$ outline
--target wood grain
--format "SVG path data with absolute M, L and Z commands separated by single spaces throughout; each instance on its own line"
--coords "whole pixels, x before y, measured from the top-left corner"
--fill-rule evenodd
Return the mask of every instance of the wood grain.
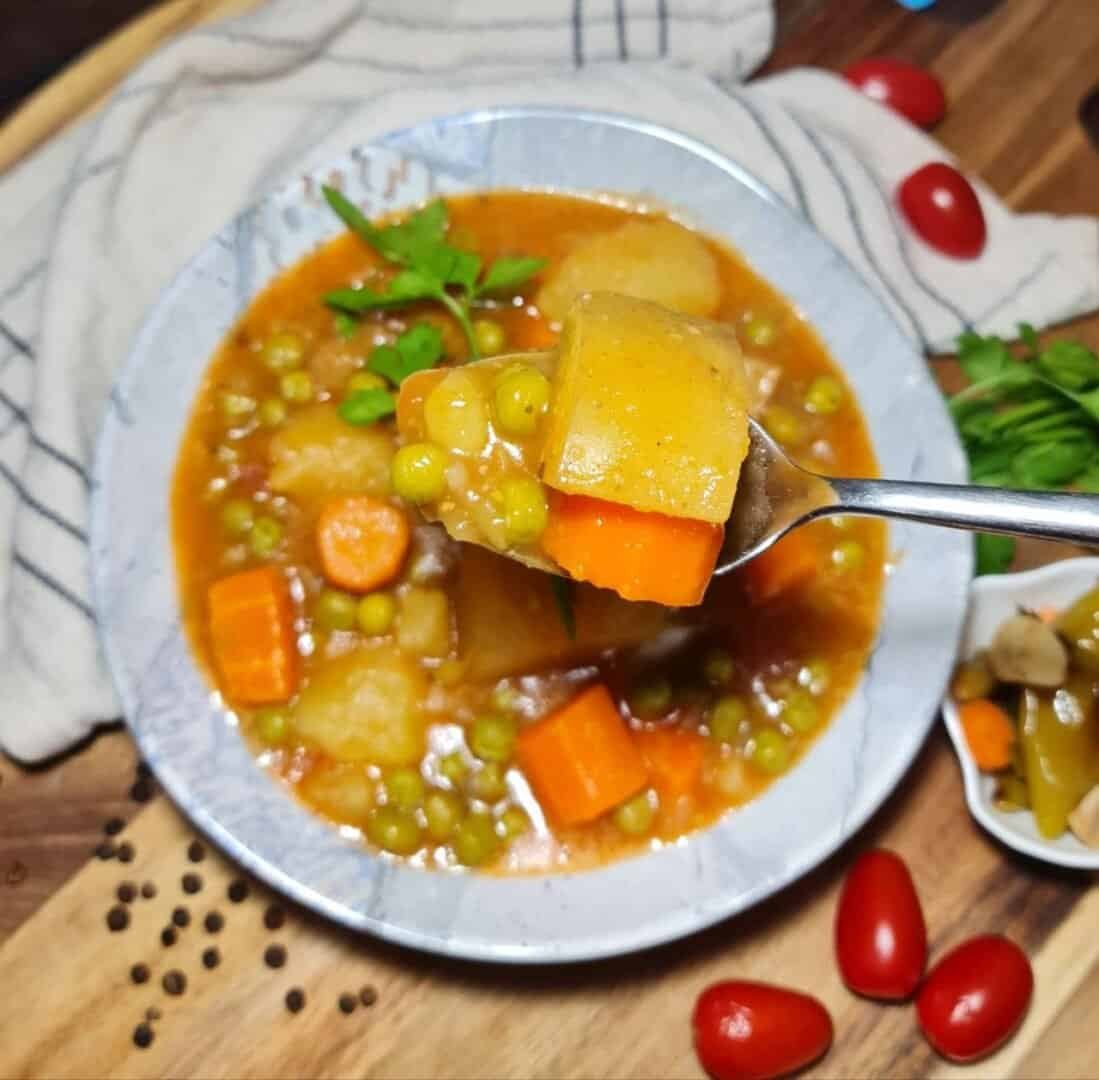
M 688 1041 L 688 1016 L 696 993 L 712 978 L 757 976 L 811 989 L 832 1008 L 838 1033 L 835 1047 L 813 1077 L 962 1076 L 935 1058 L 916 1030 L 911 1007 L 880 1008 L 843 992 L 831 961 L 830 926 L 837 883 L 855 848 L 884 842 L 908 858 L 925 902 L 935 953 L 975 931 L 999 930 L 1017 938 L 1032 955 L 1038 984 L 1034 1005 L 1020 1034 L 994 1058 L 963 1073 L 971 1078 L 1095 1077 L 1094 1016 L 1099 1004 L 1099 892 L 1093 880 L 1014 858 L 983 834 L 965 813 L 957 767 L 943 735 L 937 731 L 897 794 L 847 849 L 768 904 L 686 941 L 634 957 L 565 969 L 495 969 L 422 957 L 348 935 L 299 911 L 276 936 L 263 928 L 260 893 L 239 908 L 223 899 L 231 869 L 210 855 L 199 868 L 207 885 L 196 899 L 180 893 L 190 832 L 161 798 L 137 816 L 126 833 L 138 852 L 132 865 L 86 860 L 106 816 L 132 816 L 133 751 L 123 733 L 110 734 L 49 769 L 24 772 L 0 760 L 0 939 L 24 922 L 0 950 L 5 989 L 0 1028 L 19 1035 L 0 1039 L 0 1076 L 77 1076 L 700 1077 Z M 930 65 L 946 83 L 952 107 L 938 134 L 948 148 L 1018 209 L 1099 214 L 1099 156 L 1077 121 L 1078 106 L 1099 72 L 1099 22 L 1091 0 L 940 0 L 932 12 L 915 15 L 886 0 L 778 0 L 779 38 L 769 72 L 808 62 L 835 69 L 860 56 L 886 52 Z M 0 168 L 77 113 L 171 29 L 140 22 L 103 54 L 75 67 L 0 131 Z M 200 951 L 216 941 L 195 920 L 172 950 L 159 945 L 159 930 L 181 900 L 199 917 L 215 906 L 228 921 L 216 940 L 223 962 L 213 973 L 201 967 Z M 157 881 L 159 897 L 136 905 L 129 930 L 110 935 L 103 920 L 122 879 Z M 236 12 L 253 0 L 198 0 L 165 4 L 181 21 Z M 379 1003 L 344 1017 L 335 998 L 367 983 L 378 987 Z M 131 1032 L 149 1005 L 163 1010 L 151 1049 L 134 1048 Z M 165 996 L 158 979 L 172 965 L 187 973 L 189 991 L 179 998 Z M 288 945 L 289 962 L 277 972 L 263 966 L 262 952 L 275 936 Z M 284 1010 L 283 995 L 294 984 L 305 988 L 309 1005 L 296 1017 Z M 1099 348 L 1099 317 L 1074 323 L 1071 331 Z M 141 988 L 128 982 L 129 966 L 149 962 L 155 977 Z M 1021 557 L 1032 565 L 1063 551 L 1033 545 Z M 948 362 L 938 365 L 946 383 L 954 376 Z

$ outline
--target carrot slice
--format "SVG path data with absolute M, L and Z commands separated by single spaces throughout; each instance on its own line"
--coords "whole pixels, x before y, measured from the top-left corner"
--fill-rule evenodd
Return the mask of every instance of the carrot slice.
M 517 757 L 522 770 L 549 816 L 562 826 L 577 825 L 594 820 L 644 787 L 648 778 L 642 757 L 608 691 L 601 683 L 585 690 L 558 711 L 521 731 L 517 743 Z
M 300 664 L 294 632 L 294 610 L 287 580 L 283 572 L 275 567 L 264 567 L 238 573 L 213 583 L 208 590 L 208 621 L 211 647 L 226 695 L 231 700 L 248 705 L 273 704 L 287 701 L 296 691 L 299 682 Z
M 658 728 L 636 733 L 634 737 L 648 769 L 652 784 L 665 804 L 692 793 L 697 789 L 702 770 L 705 740 L 697 733 L 675 728 Z
M 761 603 L 775 598 L 811 580 L 818 572 L 820 561 L 818 549 L 813 537 L 804 530 L 797 530 L 785 536 L 772 547 L 749 562 L 743 569 L 744 578 L 749 594 L 754 601 Z
M 1007 768 L 1011 761 L 1011 752 L 1016 738 L 1014 726 L 1007 712 L 994 702 L 982 698 L 966 702 L 958 707 L 959 716 L 969 750 L 981 771 L 994 772 Z
M 319 517 L 316 529 L 317 545 L 324 574 L 330 582 L 342 588 L 357 592 L 367 592 L 391 581 L 399 572 L 410 542 L 410 529 L 406 515 L 399 508 L 368 495 L 339 497 L 326 504 Z
M 723 527 L 712 523 L 640 511 L 627 506 L 587 496 L 551 492 L 549 521 L 541 539 L 543 550 L 571 577 L 613 590 L 628 600 L 650 601 L 669 606 L 690 606 L 700 603 L 712 574 L 723 539 Z

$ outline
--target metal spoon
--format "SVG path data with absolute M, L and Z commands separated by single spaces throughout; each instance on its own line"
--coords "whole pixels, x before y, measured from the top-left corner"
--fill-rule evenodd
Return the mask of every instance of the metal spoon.
M 1099 496 L 999 489 L 977 486 L 869 479 L 827 478 L 810 472 L 795 464 L 756 421 L 749 419 L 750 447 L 740 478 L 715 576 L 728 572 L 765 551 L 790 530 L 815 519 L 834 514 L 891 517 L 952 528 L 1019 535 L 1099 546 Z

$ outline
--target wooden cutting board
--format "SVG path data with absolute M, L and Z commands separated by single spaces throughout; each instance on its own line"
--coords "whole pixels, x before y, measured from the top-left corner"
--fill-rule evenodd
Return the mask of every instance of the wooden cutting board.
M 633 957 L 566 968 L 492 968 L 425 957 L 356 937 L 290 907 L 277 930 L 264 923 L 273 898 L 252 881 L 248 898 L 236 904 L 227 893 L 238 872 L 205 844 L 202 862 L 188 858 L 195 836 L 163 796 L 140 808 L 126 798 L 134 752 L 122 734 L 108 735 L 60 764 L 21 773 L 0 759 L 0 1077 L 177 1076 L 226 1077 L 701 1077 L 690 1047 L 689 1015 L 698 991 L 715 978 L 756 977 L 804 988 L 825 1000 L 836 1022 L 837 1042 L 812 1077 L 1099 1077 L 1094 1017 L 1099 1013 L 1099 881 L 1013 858 L 982 833 L 965 812 L 957 766 L 941 732 L 936 732 L 899 791 L 852 844 L 807 878 L 753 911 L 685 941 Z M 1017 208 L 1099 213 L 1099 161 L 1076 121 L 1077 104 L 1099 75 L 1099 22 L 1091 0 L 940 0 L 930 14 L 910 15 L 890 0 L 778 0 L 777 46 L 767 70 L 808 63 L 836 68 L 863 54 L 890 53 L 932 66 L 947 82 L 952 108 L 936 135 Z M 1029 950 L 1038 980 L 1033 1006 L 1018 1036 L 994 1058 L 969 1069 L 951 1069 L 933 1055 L 917 1031 L 911 1006 L 880 1007 L 850 996 L 839 983 L 831 955 L 831 922 L 838 883 L 855 850 L 885 843 L 908 859 L 925 904 L 934 956 L 974 932 L 1006 932 Z M 0 128 L 0 171 L 88 107 L 167 35 L 198 20 L 238 13 L 258 0 L 172 0 L 122 32 L 50 85 Z M 87 859 L 105 819 L 121 813 L 131 821 L 111 843 L 131 845 L 133 861 Z M 185 907 L 189 921 L 168 947 L 160 939 L 176 908 Z M 377 1001 L 342 1013 L 338 998 L 370 987 Z M 1099 347 L 1099 318 L 1079 322 L 1072 331 Z M 154 1009 L 149 1047 L 135 1046 L 134 1031 Z M 284 996 L 296 987 L 305 993 L 301 1012 L 288 1012 Z M 118 905 L 126 909 L 125 929 L 110 931 L 107 916 Z M 286 949 L 284 966 L 269 967 L 264 954 L 274 945 Z M 167 993 L 163 978 L 170 973 L 184 976 L 184 993 Z M 133 883 L 138 897 L 121 905 L 116 890 Z M 201 877 L 199 892 L 184 891 L 187 873 Z M 147 965 L 148 980 L 134 984 L 133 965 Z M 215 934 L 204 925 L 211 912 L 223 921 Z M 203 953 L 217 949 L 217 967 L 204 966 Z M 1034 549 L 1026 561 L 1047 559 L 1049 551 Z M 140 897 L 147 881 L 157 895 Z

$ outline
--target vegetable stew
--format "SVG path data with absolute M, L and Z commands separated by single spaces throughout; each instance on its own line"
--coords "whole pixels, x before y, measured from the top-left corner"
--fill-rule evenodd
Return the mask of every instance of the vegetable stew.
M 875 634 L 884 568 L 884 530 L 875 522 L 836 518 L 798 530 L 738 575 L 705 586 L 705 537 L 721 534 L 718 505 L 682 471 L 678 491 L 693 504 L 682 517 L 605 501 L 599 495 L 549 490 L 542 453 L 556 393 L 559 333 L 587 292 L 701 321 L 742 368 L 743 403 L 791 453 L 818 471 L 873 476 L 876 464 L 853 394 L 814 333 L 793 308 L 726 247 L 626 201 L 502 191 L 436 202 L 400 220 L 371 224 L 334 192 L 329 201 L 350 229 L 279 276 L 253 302 L 212 360 L 181 447 L 173 493 L 173 518 L 183 618 L 198 658 L 264 765 L 315 810 L 383 851 L 417 865 L 527 872 L 585 868 L 679 838 L 756 796 L 797 762 L 856 682 Z M 674 431 L 690 432 L 683 395 L 665 394 L 665 418 L 650 386 L 631 382 L 626 355 L 605 384 Z M 627 598 L 615 552 L 660 550 L 665 579 L 643 559 L 645 603 Z M 531 553 L 553 548 L 552 570 L 582 562 L 602 568 L 577 582 L 497 553 L 526 545 Z M 426 515 L 445 520 L 443 488 L 470 494 L 450 522 L 477 532 L 459 543 Z M 696 559 L 698 596 L 650 589 Z M 635 476 L 660 470 L 659 450 L 650 449 Z

